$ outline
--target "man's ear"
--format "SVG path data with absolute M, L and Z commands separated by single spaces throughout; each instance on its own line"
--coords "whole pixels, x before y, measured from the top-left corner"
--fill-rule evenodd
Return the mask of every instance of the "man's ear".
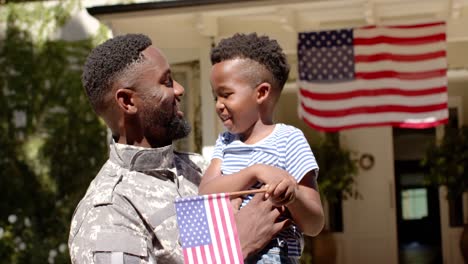
M 259 104 L 264 102 L 269 96 L 271 96 L 272 91 L 272 87 L 270 83 L 266 82 L 263 82 L 256 87 L 256 91 L 257 101 Z
M 124 88 L 119 88 L 115 93 L 115 98 L 117 102 L 117 104 L 125 113 L 130 114 L 135 114 L 138 110 L 135 104 L 135 92 L 132 90 Z

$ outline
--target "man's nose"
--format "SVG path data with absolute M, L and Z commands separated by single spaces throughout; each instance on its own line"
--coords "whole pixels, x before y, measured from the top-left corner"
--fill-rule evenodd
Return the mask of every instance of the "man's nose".
M 179 82 L 174 81 L 174 92 L 177 96 L 181 96 L 183 95 L 185 90 L 183 86 L 178 83 Z

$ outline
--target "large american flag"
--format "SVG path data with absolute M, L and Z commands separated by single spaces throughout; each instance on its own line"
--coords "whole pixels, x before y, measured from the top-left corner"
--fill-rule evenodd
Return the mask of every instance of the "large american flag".
M 424 24 L 396 26 L 371 26 L 349 29 L 299 33 L 298 46 L 300 101 L 299 114 L 303 120 L 313 128 L 324 131 L 337 131 L 350 128 L 387 125 L 405 128 L 426 128 L 448 122 L 447 95 L 446 27 L 444 21 Z
M 227 194 L 222 193 L 216 194 L 182 198 L 177 199 L 175 203 L 178 224 L 180 235 L 180 240 L 182 245 L 185 263 L 192 263 L 196 264 L 207 263 L 244 263 L 238 238 L 236 226 L 233 215 L 231 203 Z

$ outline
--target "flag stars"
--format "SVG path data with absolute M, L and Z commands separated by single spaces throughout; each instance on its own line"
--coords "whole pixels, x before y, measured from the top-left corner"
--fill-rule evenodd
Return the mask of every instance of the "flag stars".
M 181 201 L 176 202 L 177 219 L 178 221 L 182 246 L 185 248 L 203 245 L 211 243 L 210 239 L 209 230 L 207 218 L 205 211 L 204 199 L 196 198 L 188 198 Z
M 354 78 L 354 55 L 352 43 L 353 43 L 353 32 L 351 29 L 337 30 L 305 33 L 300 33 L 298 48 L 305 50 L 302 52 L 298 52 L 299 56 L 299 75 L 301 79 L 310 81 L 317 80 L 346 80 L 350 78 Z

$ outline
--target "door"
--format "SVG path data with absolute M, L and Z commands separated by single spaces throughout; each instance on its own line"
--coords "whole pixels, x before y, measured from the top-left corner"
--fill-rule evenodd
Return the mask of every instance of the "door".
M 421 263 L 422 264 L 437 264 L 442 263 L 442 252 L 439 195 L 438 188 L 433 187 L 429 187 L 424 184 L 424 169 L 419 165 L 424 156 L 429 144 L 435 142 L 436 136 L 436 132 L 435 128 L 418 130 L 414 129 L 406 129 L 394 128 L 393 130 L 395 161 L 395 191 L 397 218 L 397 228 L 399 264 Z
M 439 202 L 439 195 L 437 187 L 428 187 L 424 185 L 423 177 L 425 172 L 420 165 L 420 160 L 397 160 L 395 163 L 395 173 L 397 212 L 397 222 L 399 257 L 399 264 L 419 263 L 424 264 L 437 264 L 442 263 L 441 232 Z

